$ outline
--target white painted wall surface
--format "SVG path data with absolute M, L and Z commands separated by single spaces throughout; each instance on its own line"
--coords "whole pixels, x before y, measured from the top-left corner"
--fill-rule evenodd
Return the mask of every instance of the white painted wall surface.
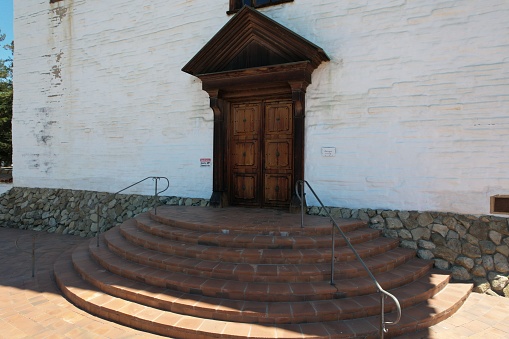
M 509 193 L 509 4 L 506 0 L 432 1 L 373 0 L 356 1 L 296 0 L 292 3 L 262 9 L 263 13 L 323 48 L 332 60 L 316 69 L 306 97 L 306 177 L 327 205 L 355 208 L 378 208 L 443 211 L 477 214 L 489 213 L 489 195 Z M 15 101 L 13 125 L 14 161 L 15 186 L 83 189 L 113 192 L 148 175 L 168 176 L 171 182 L 171 195 L 209 198 L 212 188 L 212 167 L 200 167 L 199 158 L 212 158 L 213 119 L 206 92 L 201 90 L 201 82 L 180 70 L 227 21 L 228 0 L 210 1 L 111 0 L 106 2 L 66 0 L 49 5 L 48 0 L 27 0 L 15 3 Z M 336 147 L 336 157 L 321 157 L 321 147 Z M 151 194 L 153 189 L 148 183 L 135 192 Z

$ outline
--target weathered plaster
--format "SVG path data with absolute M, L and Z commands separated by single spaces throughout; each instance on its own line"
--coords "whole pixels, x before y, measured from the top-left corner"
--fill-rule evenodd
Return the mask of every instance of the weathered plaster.
M 489 195 L 509 193 L 509 94 L 509 2 L 502 0 L 474 1 L 444 0 L 430 2 L 386 1 L 319 1 L 294 2 L 261 10 L 267 15 L 323 48 L 332 60 L 316 69 L 306 95 L 306 176 L 327 205 L 355 208 L 367 207 L 388 209 L 427 210 L 477 214 L 489 213 Z M 198 1 L 136 1 L 114 0 L 105 2 L 61 1 L 50 5 L 47 1 L 28 0 L 15 6 L 16 51 L 15 94 L 13 127 L 15 183 L 21 186 L 115 191 L 147 175 L 164 175 L 170 178 L 172 194 L 208 198 L 212 189 L 212 167 L 200 167 L 199 158 L 212 158 L 213 113 L 199 81 L 179 70 L 227 21 L 228 0 L 202 3 Z M 336 147 L 336 157 L 326 158 L 321 156 L 321 147 Z M 140 193 L 150 193 L 150 188 L 141 188 Z

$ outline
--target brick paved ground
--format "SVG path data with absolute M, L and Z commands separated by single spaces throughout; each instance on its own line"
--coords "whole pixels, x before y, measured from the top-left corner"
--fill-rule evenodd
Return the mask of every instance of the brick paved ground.
M 135 330 L 93 316 L 75 307 L 62 297 L 53 279 L 53 263 L 60 253 L 71 247 L 88 240 L 73 236 L 68 236 L 4 228 L 0 228 L 0 338 L 161 338 L 158 336 Z M 404 338 L 433 338 L 446 339 L 467 337 L 474 338 L 509 338 L 509 300 L 477 294 L 472 294 L 459 312 L 447 320 L 431 328 L 427 331 L 412 335 Z M 35 277 L 32 279 L 31 258 L 31 245 L 34 234 L 36 237 L 36 266 Z M 17 239 L 20 249 L 16 248 L 15 243 Z
M 75 307 L 62 297 L 53 279 L 53 262 L 63 251 L 83 241 L 88 241 L 79 237 L 50 234 L 47 233 L 0 228 L 0 338 L 150 338 L 161 338 L 158 336 L 135 330 L 107 321 L 95 317 Z M 36 235 L 36 266 L 35 277 L 32 279 L 31 258 L 32 235 Z M 20 250 L 15 247 L 15 240 L 18 239 Z

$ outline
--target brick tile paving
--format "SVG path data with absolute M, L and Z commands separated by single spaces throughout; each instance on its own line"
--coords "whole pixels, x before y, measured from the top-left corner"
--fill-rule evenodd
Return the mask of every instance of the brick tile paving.
M 60 293 L 53 279 L 53 264 L 57 257 L 66 250 L 87 240 L 74 236 L 68 236 L 4 228 L 0 228 L 0 338 L 162 338 L 159 336 L 136 330 L 92 316 L 69 303 Z M 439 339 L 462 338 L 509 338 L 509 300 L 473 293 L 467 300 L 463 307 L 452 317 L 424 331 L 405 336 L 401 338 L 432 338 Z M 32 279 L 31 258 L 31 247 L 34 234 L 36 238 L 36 266 L 35 277 Z M 243 324 L 225 328 L 225 332 L 242 333 Z M 15 243 L 17 239 L 20 249 L 16 248 Z M 246 324 L 246 334 L 251 326 Z M 286 330 L 280 329 L 282 335 Z M 264 326 L 259 328 L 267 330 Z
M 77 308 L 62 297 L 54 281 L 53 274 L 53 264 L 57 257 L 67 249 L 87 240 L 74 236 L 68 236 L 5 228 L 0 228 L 0 338 L 12 339 L 17 338 L 162 338 L 162 337 L 139 331 L 95 317 Z M 35 277 L 32 279 L 32 259 L 31 255 L 32 241 L 34 234 L 36 238 L 36 264 Z M 16 239 L 21 250 L 16 248 L 15 243 Z

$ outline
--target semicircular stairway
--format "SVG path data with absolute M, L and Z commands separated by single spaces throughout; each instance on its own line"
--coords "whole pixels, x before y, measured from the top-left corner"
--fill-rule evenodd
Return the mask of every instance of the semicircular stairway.
M 62 255 L 54 267 L 56 281 L 65 296 L 77 306 L 97 316 L 142 330 L 175 338 L 322 338 L 379 337 L 380 298 L 374 285 L 343 239 L 336 237 L 335 254 L 335 285 L 330 285 L 331 241 L 331 228 L 328 218 L 305 215 L 305 228 L 300 228 L 300 216 L 279 211 L 237 208 L 218 209 L 201 207 L 165 206 L 138 216 L 110 230 L 101 236 L 99 248 L 94 239 Z M 349 219 L 337 221 L 384 289 L 388 290 L 398 298 L 404 311 L 400 324 L 388 327 L 387 336 L 392 337 L 426 328 L 448 317 L 461 306 L 471 291 L 471 284 L 449 284 L 449 273 L 432 269 L 432 262 L 416 258 L 413 250 L 398 247 L 398 240 L 381 237 L 380 231 L 368 228 L 364 222 Z M 395 304 L 387 299 L 385 309 L 387 321 L 395 319 Z

